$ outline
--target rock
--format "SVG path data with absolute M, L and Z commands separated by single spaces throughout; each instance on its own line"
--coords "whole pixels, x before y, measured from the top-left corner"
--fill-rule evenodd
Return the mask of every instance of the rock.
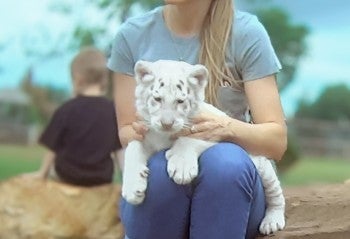
M 118 203 L 120 195 L 120 185 L 108 185 L 87 188 L 81 187 L 75 187 L 51 181 L 43 181 L 17 177 L 0 183 L 0 239 L 11 239 L 119 239 L 123 238 L 123 229 L 118 214 Z M 329 185 L 319 185 L 304 187 L 285 188 L 284 193 L 287 201 L 286 216 L 287 225 L 284 230 L 273 235 L 262 237 L 258 239 L 350 239 L 350 183 Z
M 287 206 L 286 211 L 287 225 L 284 230 L 273 235 L 264 237 L 259 237 L 259 239 L 302 239 L 350 239 L 350 184 L 336 184 L 332 185 L 317 185 L 305 187 L 286 188 L 284 191 L 286 198 L 286 202 Z
M 72 186 L 52 181 L 35 180 L 22 177 L 16 177 L 0 183 L 0 238 L 13 239 L 49 239 L 59 238 L 63 239 L 67 238 L 82 239 L 119 239 L 123 238 L 123 231 L 118 212 L 118 202 L 121 188 L 117 185 L 106 185 L 88 188 Z

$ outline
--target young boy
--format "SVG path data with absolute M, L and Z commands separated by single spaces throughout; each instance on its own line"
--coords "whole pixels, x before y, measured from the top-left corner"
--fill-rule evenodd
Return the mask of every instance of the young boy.
M 81 51 L 73 60 L 71 64 L 71 74 L 74 93 L 75 97 L 65 103 L 56 110 L 50 122 L 39 139 L 40 143 L 45 146 L 48 150 L 44 157 L 41 169 L 36 173 L 36 177 L 45 178 L 53 178 L 68 183 L 81 186 L 92 186 L 107 183 L 111 183 L 113 179 L 114 165 L 111 155 L 111 153 L 121 148 L 118 136 L 115 111 L 113 103 L 105 97 L 105 94 L 108 82 L 108 70 L 106 67 L 106 58 L 103 53 L 94 48 L 86 48 Z

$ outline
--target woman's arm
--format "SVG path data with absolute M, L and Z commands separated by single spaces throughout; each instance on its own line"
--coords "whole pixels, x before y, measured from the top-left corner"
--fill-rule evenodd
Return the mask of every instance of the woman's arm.
M 207 112 L 201 113 L 198 117 L 194 118 L 194 123 L 195 133 L 191 137 L 215 141 L 229 141 L 240 145 L 250 153 L 256 155 L 262 155 L 278 161 L 282 158 L 287 146 L 287 129 L 276 83 L 275 76 L 271 75 L 261 79 L 246 82 L 244 86 L 252 116 L 254 120 L 254 124 L 244 122 L 225 116 L 216 116 Z
M 287 128 L 285 123 L 285 119 L 276 82 L 275 75 L 271 75 L 261 79 L 246 82 L 244 86 L 248 102 L 254 123 L 254 124 L 241 123 L 240 121 L 234 121 L 231 128 L 234 133 L 232 139 L 235 142 L 240 145 L 252 154 L 261 155 L 277 160 L 281 159 L 287 147 Z
M 123 148 L 127 146 L 128 142 L 135 139 L 138 140 L 142 140 L 142 134 L 137 133 L 134 129 L 136 127 L 141 127 L 141 131 L 147 129 L 142 129 L 142 126 L 138 125 L 135 126 L 136 119 L 135 98 L 135 89 L 136 85 L 135 81 L 132 77 L 125 74 L 115 73 L 113 74 L 114 88 L 114 97 L 116 108 L 118 129 L 119 133 L 119 137 Z

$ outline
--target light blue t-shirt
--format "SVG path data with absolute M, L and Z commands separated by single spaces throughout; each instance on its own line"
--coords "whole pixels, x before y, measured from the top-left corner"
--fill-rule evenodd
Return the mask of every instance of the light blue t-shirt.
M 123 73 L 132 76 L 135 63 L 139 60 L 156 61 L 161 59 L 170 60 L 183 60 L 191 64 L 198 64 L 198 58 L 200 46 L 199 36 L 189 37 L 180 37 L 172 34 L 166 25 L 163 16 L 163 5 L 143 15 L 130 18 L 120 26 L 112 45 L 111 55 L 108 61 L 108 68 L 115 72 Z M 236 10 L 233 28 L 233 36 L 229 51 L 231 56 L 226 60 L 236 80 L 241 81 L 247 81 L 259 79 L 278 72 L 281 68 L 280 63 L 271 44 L 270 39 L 264 27 L 254 15 Z M 223 86 L 218 89 L 218 99 L 220 103 L 220 108 L 232 117 L 241 120 L 245 120 L 245 112 L 248 106 L 244 90 L 228 86 Z

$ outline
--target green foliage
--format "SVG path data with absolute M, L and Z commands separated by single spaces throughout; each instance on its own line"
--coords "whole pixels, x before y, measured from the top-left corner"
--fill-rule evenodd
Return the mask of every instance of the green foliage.
M 340 84 L 338 85 L 330 86 L 324 89 L 319 96 L 314 102 L 309 103 L 305 101 L 301 101 L 295 114 L 296 117 L 305 118 L 310 118 L 328 120 L 335 121 L 346 120 L 350 120 L 350 89 L 344 84 Z
M 2 103 L 0 106 L 0 117 L 2 122 L 8 122 L 20 124 L 25 124 L 23 125 L 30 124 L 36 122 L 40 119 L 37 118 L 38 115 L 34 108 L 29 105 L 21 105 L 9 103 Z
M 305 54 L 306 50 L 306 38 L 309 32 L 308 28 L 303 25 L 296 25 L 292 23 L 290 18 L 287 13 L 283 9 L 277 8 L 270 8 L 266 9 L 258 10 L 256 13 L 263 25 L 264 25 L 268 32 L 277 55 L 284 69 L 279 73 L 278 78 L 278 84 L 281 91 L 293 80 L 300 58 Z
M 300 157 L 300 149 L 297 141 L 295 137 L 289 133 L 288 136 L 288 146 L 286 151 L 281 161 L 277 162 L 276 164 L 277 170 L 278 168 L 278 173 L 282 175 L 286 173 L 295 163 L 299 161 Z
M 96 46 L 97 44 L 97 40 L 104 35 L 105 31 L 102 27 L 93 27 L 93 28 L 82 25 L 78 25 L 75 29 L 73 33 L 73 37 L 74 41 L 70 42 L 70 48 L 73 49 L 79 49 L 83 47 L 90 46 Z
M 142 1 L 134 0 L 118 0 L 120 1 L 112 0 L 89 0 L 89 3 L 95 4 L 98 7 L 104 10 L 107 10 L 108 12 L 107 16 L 109 20 L 114 17 L 118 11 L 120 14 L 120 20 L 123 21 L 131 14 L 131 10 L 134 5 L 140 5 L 143 9 L 147 10 L 155 7 L 160 5 L 164 1 L 158 0 L 140 0 Z
M 75 28 L 72 33 L 71 40 L 69 44 L 68 48 L 73 49 L 79 49 L 86 46 L 98 46 L 98 40 L 102 39 L 106 37 L 108 23 L 116 21 L 124 22 L 123 21 L 132 14 L 133 7 L 138 6 L 143 9 L 147 10 L 156 6 L 160 5 L 163 1 L 159 0 L 144 0 L 140 1 L 134 0 L 84 0 L 85 6 L 89 6 L 94 7 L 100 11 L 104 15 L 106 24 L 100 25 L 90 26 L 86 25 L 86 22 L 80 21 L 71 23 L 75 24 Z M 53 12 L 59 13 L 66 16 L 77 14 L 82 14 L 80 13 L 74 13 L 74 4 L 68 2 L 64 3 L 57 1 L 50 4 L 50 10 Z

